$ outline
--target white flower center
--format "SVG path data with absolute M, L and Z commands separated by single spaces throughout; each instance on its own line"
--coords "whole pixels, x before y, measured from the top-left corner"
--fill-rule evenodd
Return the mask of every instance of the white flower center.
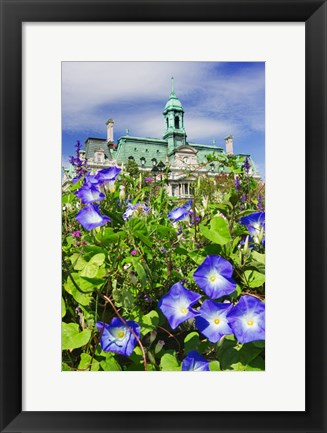
M 90 213 L 88 220 L 89 220 L 89 223 L 97 223 L 102 221 L 101 217 L 95 212 L 91 212 L 93 213 Z
M 125 330 L 121 328 L 116 328 L 112 330 L 112 333 L 115 338 L 120 339 L 124 338 L 125 334 Z
M 208 274 L 208 278 L 211 283 L 215 283 L 220 277 L 219 273 L 216 271 L 212 271 Z

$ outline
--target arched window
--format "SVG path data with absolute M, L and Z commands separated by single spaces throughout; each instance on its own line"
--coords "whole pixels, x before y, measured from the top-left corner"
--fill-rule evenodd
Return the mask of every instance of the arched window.
M 178 129 L 179 129 L 179 118 L 177 115 L 175 118 L 175 128 Z
M 167 117 L 166 120 L 167 130 L 169 127 L 169 120 Z

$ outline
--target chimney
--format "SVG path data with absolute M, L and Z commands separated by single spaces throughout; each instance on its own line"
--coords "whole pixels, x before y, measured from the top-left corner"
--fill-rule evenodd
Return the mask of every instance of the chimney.
M 226 154 L 229 155 L 233 155 L 233 137 L 234 136 L 230 135 L 229 136 L 225 138 L 226 148 Z
M 111 118 L 106 122 L 107 128 L 107 139 L 108 143 L 112 143 L 114 142 L 113 129 L 114 122 L 112 118 Z

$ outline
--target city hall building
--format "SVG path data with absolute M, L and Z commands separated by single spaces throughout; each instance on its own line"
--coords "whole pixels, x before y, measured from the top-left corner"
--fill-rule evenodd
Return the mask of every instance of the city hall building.
M 87 159 L 89 168 L 100 169 L 115 165 L 126 169 L 129 160 L 135 161 L 139 168 L 146 176 L 159 179 L 165 176 L 169 182 L 166 187 L 169 195 L 183 198 L 192 196 L 190 185 L 199 176 L 215 176 L 221 172 L 221 166 L 216 160 L 208 164 L 207 155 L 221 156 L 233 155 L 233 136 L 231 135 L 225 138 L 225 149 L 214 144 L 210 145 L 191 142 L 187 140 L 187 135 L 184 125 L 184 109 L 174 90 L 173 78 L 171 92 L 163 111 L 164 123 L 164 129 L 162 138 L 137 137 L 129 135 L 129 131 L 115 142 L 114 137 L 114 120 L 110 118 L 106 123 L 107 131 L 107 138 L 87 138 L 84 144 L 84 149 L 81 153 L 81 157 Z M 240 164 L 244 162 L 244 156 L 249 158 L 251 174 L 259 180 L 260 177 L 256 170 L 250 155 L 239 154 Z

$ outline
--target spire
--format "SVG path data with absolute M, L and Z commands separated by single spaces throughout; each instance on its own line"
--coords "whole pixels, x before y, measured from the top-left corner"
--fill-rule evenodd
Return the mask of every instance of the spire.
M 175 94 L 174 89 L 174 77 L 171 77 L 171 93 L 172 95 Z

